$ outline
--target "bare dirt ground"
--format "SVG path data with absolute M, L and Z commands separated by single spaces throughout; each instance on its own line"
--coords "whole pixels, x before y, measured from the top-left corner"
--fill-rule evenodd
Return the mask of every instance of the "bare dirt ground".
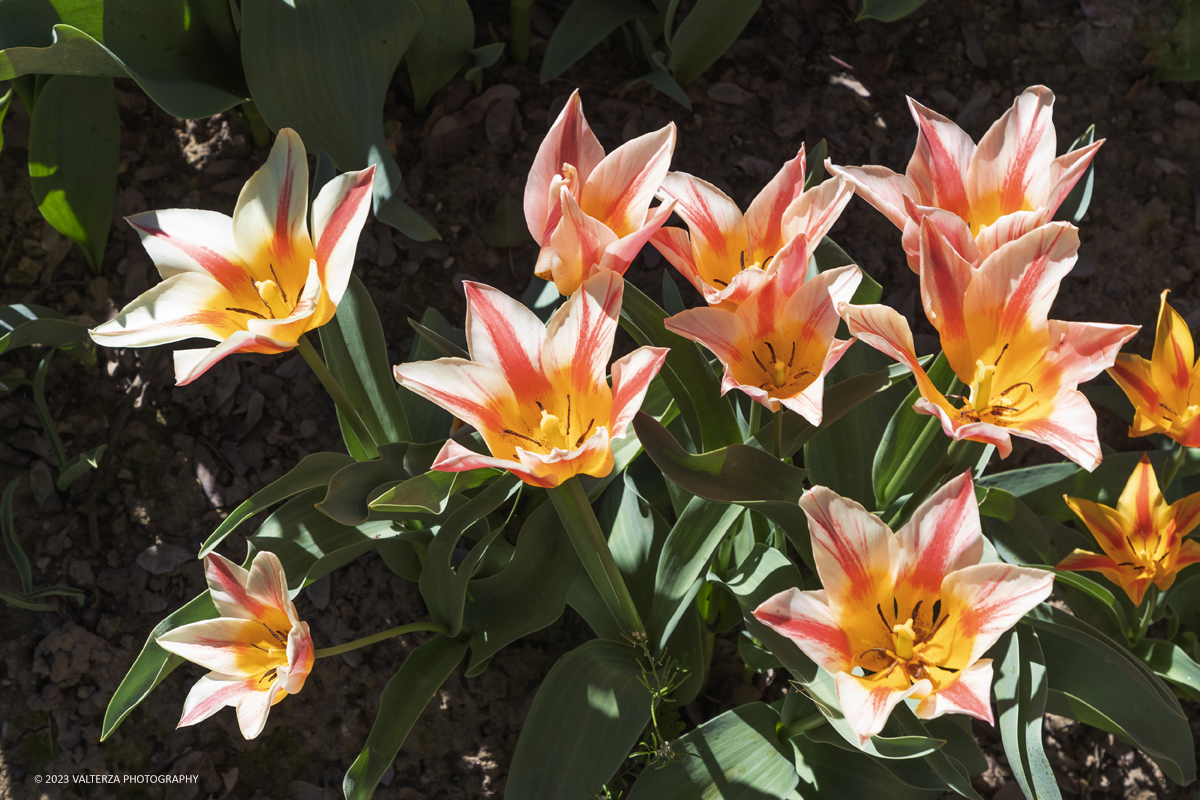
M 397 76 L 386 109 L 411 204 L 436 225 L 444 240 L 419 244 L 371 221 L 359 245 L 357 269 L 379 306 L 395 361 L 407 354 L 413 336 L 403 321 L 434 305 L 456 324 L 463 318 L 462 278 L 478 279 L 519 295 L 530 281 L 536 249 L 490 247 L 488 230 L 505 195 L 519 202 L 537 144 L 572 89 L 580 87 L 587 115 L 606 149 L 674 120 L 680 131 L 673 167 L 707 178 L 744 205 L 801 145 L 825 139 L 836 164 L 881 163 L 902 171 L 916 139 L 905 94 L 952 117 L 977 139 L 1026 86 L 1042 83 L 1055 90 L 1060 152 L 1091 123 L 1107 141 L 1096 159 L 1096 196 L 1084 224 L 1079 263 L 1057 299 L 1055 318 L 1146 325 L 1130 347 L 1146 355 L 1162 289 L 1194 327 L 1200 322 L 1200 156 L 1200 91 L 1195 84 L 1148 84 L 1145 57 L 1174 21 L 1172 4 L 1161 0 L 935 0 L 898 24 L 857 23 L 843 0 L 767 0 L 733 48 L 689 88 L 691 111 L 641 86 L 620 95 L 631 62 L 619 35 L 546 86 L 535 78 L 545 40 L 537 38 L 530 67 L 502 63 L 486 71 L 483 96 L 459 79 L 440 92 L 426 115 L 414 115 L 406 76 Z M 230 712 L 188 729 L 173 729 L 197 668 L 181 667 L 102 745 L 99 726 L 109 698 L 156 622 L 203 589 L 198 545 L 233 507 L 312 451 L 341 449 L 333 408 L 298 357 L 231 357 L 191 387 L 175 388 L 167 350 L 101 351 L 93 369 L 57 357 L 47 387 L 50 406 L 70 454 L 108 442 L 103 469 L 56 494 L 45 465 L 53 462 L 26 389 L 0 396 L 0 485 L 24 474 L 15 505 L 17 532 L 34 563 L 37 585 L 64 584 L 85 590 L 83 607 L 65 602 L 57 614 L 0 608 L 0 793 L 10 798 L 146 796 L 146 789 L 64 788 L 35 782 L 45 774 L 177 772 L 202 776 L 198 785 L 172 788 L 168 798 L 334 798 L 371 725 L 380 689 L 419 637 L 407 637 L 323 662 L 298 697 L 277 706 L 262 737 L 245 743 Z M 28 119 L 10 112 L 0 164 L 0 303 L 33 302 L 103 322 L 158 277 L 122 216 L 153 208 L 196 207 L 231 213 L 241 184 L 267 157 L 230 115 L 185 122 L 165 116 L 129 81 L 120 81 L 122 167 L 113 231 L 100 277 L 40 219 L 25 170 Z M 501 796 L 516 738 L 539 682 L 556 659 L 590 634 L 570 611 L 561 622 L 502 651 L 479 678 L 451 677 L 413 730 L 377 797 L 404 800 L 468 800 Z M 418 592 L 371 554 L 305 591 L 297 603 L 322 647 L 425 616 Z M 1148 760 L 1107 734 L 1051 719 L 1046 737 L 1065 797 L 1183 798 L 1196 794 L 1169 784 Z M 918 308 L 915 279 L 905 265 L 897 231 L 867 204 L 854 200 L 832 234 L 885 289 L 885 301 L 913 318 Z M 763 695 L 763 680 L 745 676 L 730 642 L 719 639 L 716 664 L 698 710 L 705 716 Z M 1017 798 L 994 733 L 978 728 L 996 763 L 975 782 L 984 797 Z M 628 276 L 657 298 L 665 264 L 649 251 Z M 489 25 L 506 36 L 504 3 L 478 11 L 481 45 Z M 546 37 L 565 3 L 538 5 L 535 32 Z M 5 354 L 0 374 L 36 367 L 31 351 Z M 1108 419 L 1101 436 L 1124 448 L 1120 425 Z M 18 583 L 10 562 L 0 557 L 0 587 Z M 222 550 L 240 556 L 242 539 L 235 534 Z

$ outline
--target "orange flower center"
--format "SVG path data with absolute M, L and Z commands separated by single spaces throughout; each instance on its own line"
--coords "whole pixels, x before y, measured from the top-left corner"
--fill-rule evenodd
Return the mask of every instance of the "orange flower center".
M 878 680 L 889 681 L 900 675 L 911 685 L 923 679 L 930 680 L 935 689 L 958 673 L 959 669 L 946 666 L 952 654 L 945 626 L 950 614 L 942 614 L 942 604 L 940 599 L 935 600 L 926 616 L 922 616 L 923 599 L 916 602 L 909 616 L 901 623 L 899 604 L 893 596 L 891 621 L 887 616 L 881 603 L 875 606 L 878 623 L 862 631 L 864 643 L 873 645 L 858 654 L 855 664 Z
M 790 344 L 790 349 L 786 351 L 780 350 L 778 354 L 770 341 L 761 342 L 766 350 L 766 359 L 762 358 L 751 348 L 751 354 L 756 364 L 767 379 L 757 383 L 760 389 L 784 396 L 791 396 L 801 391 L 816 379 L 817 373 L 801 364 L 797 365 L 796 360 L 797 348 L 794 339 Z M 787 352 L 786 363 L 783 359 L 783 352 Z
M 553 449 L 566 450 L 578 450 L 596 430 L 596 416 L 592 416 L 584 423 L 582 418 L 584 410 L 576 409 L 573 414 L 571 394 L 567 394 L 565 414 L 561 416 L 552 413 L 539 401 L 535 401 L 537 412 L 536 422 L 528 415 L 522 420 L 524 432 L 512 429 L 505 429 L 501 432 L 515 448 L 519 447 L 526 450 L 533 448 L 540 452 L 549 454 Z

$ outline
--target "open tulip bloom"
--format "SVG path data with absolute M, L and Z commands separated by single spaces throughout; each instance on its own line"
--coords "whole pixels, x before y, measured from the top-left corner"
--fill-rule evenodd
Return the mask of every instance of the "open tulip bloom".
M 773 412 L 786 405 L 816 427 L 821 424 L 824 378 L 854 341 L 834 338 L 839 323 L 838 304 L 850 301 L 861 280 L 861 271 L 854 265 L 821 272 L 806 281 L 807 249 L 801 235 L 779 256 L 777 269 L 763 275 L 761 283 L 732 311 L 714 306 L 684 310 L 665 321 L 669 330 L 708 347 L 723 363 L 722 395 L 736 387 Z
M 912 368 L 921 396 L 913 407 L 919 413 L 937 416 L 947 436 L 995 444 L 1002 458 L 1010 455 L 1012 434 L 1044 443 L 1090 471 L 1102 461 L 1094 410 L 1076 387 L 1111 366 L 1119 348 L 1139 330 L 1134 326 L 1049 320 L 1048 314 L 1060 284 L 1076 260 L 1079 233 L 1067 223 L 1053 223 L 1034 230 L 994 251 L 976 269 L 956 251 L 928 217 L 922 223 L 920 246 L 921 296 L 927 316 L 937 330 L 949 365 L 970 393 L 965 397 L 942 395 L 918 363 L 909 324 L 898 312 L 884 305 L 840 306 L 852 335 Z
M 803 145 L 795 158 L 787 162 L 751 203 L 744 216 L 732 199 L 710 183 L 682 172 L 668 173 L 657 193 L 666 202 L 675 201 L 674 209 L 689 228 L 660 228 L 650 241 L 667 260 L 702 293 L 707 303 L 733 310 L 760 285 L 785 246 L 803 238 L 810 255 L 836 221 L 853 194 L 853 186 L 840 177 L 831 178 L 807 192 L 803 190 L 807 165 Z
M 829 171 L 844 176 L 854 184 L 857 192 L 903 231 L 903 244 L 911 269 L 918 272 L 920 221 L 930 218 L 963 257 L 975 265 L 1002 245 L 1048 222 L 1086 170 L 1103 139 L 1056 158 L 1056 135 L 1052 119 L 1054 93 L 1042 85 L 1027 88 L 976 145 L 954 122 L 908 98 L 909 107 L 918 127 L 917 146 L 903 176 L 881 166 L 841 167 L 826 162 Z
M 115 318 L 90 332 L 95 342 L 110 347 L 145 347 L 200 337 L 220 343 L 212 348 L 175 351 L 176 384 L 189 384 L 226 356 L 236 352 L 278 353 L 295 348 L 301 335 L 330 321 L 348 284 L 358 239 L 371 204 L 374 167 L 333 178 L 320 192 L 312 206 L 313 236 L 308 233 L 308 170 L 304 147 L 294 130 L 281 129 L 266 164 L 253 175 L 240 192 L 232 219 L 216 212 L 186 209 L 145 212 L 128 218 L 164 280 L 125 306 Z
M 1103 555 L 1076 549 L 1057 565 L 1056 569 L 1070 571 L 1097 571 L 1124 590 L 1134 605 L 1140 605 L 1148 588 L 1153 584 L 1163 591 L 1172 587 L 1179 570 L 1200 561 L 1200 541 L 1185 538 L 1200 522 L 1200 492 L 1167 505 L 1148 457 L 1144 455 L 1127 482 L 1115 509 L 1084 499 L 1064 496 L 1067 504 L 1086 525 L 1104 551 Z
M 570 296 L 594 272 L 612 270 L 622 275 L 652 234 L 665 222 L 674 209 L 669 202 L 650 210 L 651 201 L 668 170 L 676 139 L 675 123 L 627 142 L 607 156 L 583 115 L 578 90 L 570 98 L 540 146 L 528 177 L 524 197 L 524 212 L 531 235 L 541 247 L 535 270 L 537 277 L 553 281 L 561 294 Z
M 612 388 L 606 378 L 623 292 L 623 278 L 613 271 L 595 273 L 558 309 L 545 327 L 529 309 L 493 288 L 473 282 L 464 282 L 468 306 L 466 328 L 470 360 L 455 357 L 395 366 L 395 378 L 403 386 L 447 410 L 480 431 L 492 456 L 477 453 L 449 439 L 433 463 L 433 469 L 453 472 L 488 467 L 510 470 L 531 486 L 556 487 L 575 474 L 603 477 L 614 467 L 611 440 L 624 436 L 668 350 L 643 346 L 611 364 Z
M 1150 360 L 1134 354 L 1118 354 L 1109 374 L 1127 394 L 1135 410 L 1134 422 L 1129 431 L 1130 436 L 1145 436 L 1152 433 L 1162 433 L 1186 447 L 1200 447 L 1200 391 L 1192 391 L 1199 381 L 1192 336 L 1183 319 L 1166 301 L 1168 292 L 1164 291 L 1161 296 L 1154 349 Z M 1191 402 L 1195 394 L 1198 403 Z
M 288 695 L 300 692 L 316 658 L 307 622 L 300 621 L 289 597 L 284 571 L 278 558 L 270 552 L 257 553 L 248 571 L 213 552 L 206 557 L 206 576 L 212 600 L 221 617 L 176 627 L 156 638 L 163 649 L 212 670 L 194 685 L 188 695 L 178 727 L 194 725 L 227 706 L 236 706 L 239 727 L 246 740 L 256 738 L 264 729 L 270 708 Z
M 755 617 L 789 639 L 833 677 L 842 714 L 862 744 L 881 731 L 894 706 L 910 697 L 921 700 L 914 713 L 927 720 L 948 713 L 965 713 L 994 725 L 991 703 L 992 660 L 980 658 L 1000 636 L 1051 593 L 1053 573 L 1000 563 L 981 563 L 984 547 L 974 488 L 968 472 L 947 483 L 917 509 L 909 523 L 893 534 L 883 522 L 857 503 L 819 486 L 805 493 L 799 502 L 808 519 L 817 571 L 824 589 L 816 591 L 786 590 L 766 600 L 754 612 Z

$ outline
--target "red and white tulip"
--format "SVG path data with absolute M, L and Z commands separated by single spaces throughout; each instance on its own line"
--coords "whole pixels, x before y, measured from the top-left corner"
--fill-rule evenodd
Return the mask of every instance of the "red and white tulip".
M 107 347 L 145 347 L 200 337 L 220 343 L 211 348 L 175 351 L 175 373 L 178 386 L 192 382 L 226 356 L 236 352 L 278 353 L 294 348 L 301 335 L 331 320 L 349 281 L 359 234 L 370 208 L 374 167 L 334 177 L 321 191 L 312 206 L 313 237 L 308 232 L 308 171 L 305 150 L 296 132 L 281 128 L 266 164 L 253 175 L 241 191 L 232 219 L 212 211 L 180 209 L 147 212 L 128 218 L 164 280 L 125 306 L 114 319 L 91 330 L 94 341 Z
M 288 593 L 286 577 L 279 559 L 270 552 L 258 552 L 248 571 L 215 553 L 206 556 L 206 576 L 212 600 L 221 617 L 176 627 L 155 640 L 164 649 L 211 670 L 194 685 L 188 695 L 178 727 L 194 725 L 227 706 L 235 706 L 240 730 L 247 740 L 257 737 L 263 730 L 271 707 L 288 695 L 300 692 L 316 658 L 307 622 L 300 621 Z
M 808 519 L 817 570 L 824 588 L 817 591 L 785 590 L 762 603 L 753 613 L 759 620 L 788 638 L 834 678 L 841 711 L 862 745 L 882 730 L 894 706 L 910 697 L 921 700 L 914 713 L 927 720 L 949 713 L 964 713 L 994 725 L 990 696 L 993 668 L 989 659 L 980 658 L 1000 636 L 1051 593 L 1053 573 L 1000 563 L 981 563 L 984 545 L 971 476 L 966 472 L 943 487 L 917 509 L 909 523 L 895 533 L 861 505 L 818 485 L 799 500 Z
M 669 202 L 652 209 L 649 205 L 669 168 L 677 133 L 673 122 L 659 130 L 631 140 L 607 155 L 584 117 L 579 94 L 575 90 L 541 144 L 529 174 L 524 195 L 524 212 L 531 235 L 541 247 L 535 270 L 537 277 L 553 281 L 561 294 L 572 295 L 584 280 L 601 270 L 623 274 L 651 235 L 667 220 L 673 209 Z

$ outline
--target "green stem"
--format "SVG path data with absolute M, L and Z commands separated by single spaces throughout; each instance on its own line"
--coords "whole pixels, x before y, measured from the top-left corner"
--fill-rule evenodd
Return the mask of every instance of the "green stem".
M 510 41 L 512 56 L 515 63 L 523 64 L 528 61 L 530 52 L 531 30 L 531 11 L 533 4 L 533 0 L 511 0 L 510 15 L 511 41 Z
M 587 572 L 609 610 L 624 632 L 643 635 L 647 632 L 644 625 L 612 555 L 605 537 L 578 476 L 573 476 L 559 486 L 547 490 Z
M 1177 445 L 1176 449 L 1169 462 L 1164 482 L 1161 487 L 1161 491 L 1165 493 L 1178 474 L 1183 464 L 1186 460 L 1187 448 L 1182 445 Z
M 252 135 L 256 147 L 265 147 L 271 143 L 270 129 L 261 113 L 253 101 L 247 101 L 240 107 Z
M 748 438 L 755 437 L 761 425 L 761 419 L 762 405 L 752 399 L 748 424 Z
M 1156 608 L 1158 597 L 1158 587 L 1155 585 L 1151 585 L 1143 599 L 1145 607 L 1135 635 L 1131 639 L 1131 647 L 1136 647 L 1143 640 L 1150 625 Z
M 429 622 L 417 622 L 399 626 L 344 644 L 332 647 L 315 650 L 315 658 L 321 658 L 337 655 L 357 649 L 397 636 L 420 631 L 426 631 L 445 634 L 447 630 L 444 626 Z
M 966 440 L 955 440 L 948 447 L 946 452 L 940 461 L 928 474 L 926 478 L 897 512 L 887 523 L 888 527 L 895 530 L 897 526 L 908 519 L 916 509 L 931 496 L 940 484 L 946 473 L 955 466 L 966 444 Z
M 825 723 L 827 719 L 822 713 L 817 712 L 806 717 L 796 720 L 786 727 L 784 731 L 785 738 L 790 739 L 800 735 Z
M 373 438 L 366 427 L 361 417 L 325 363 L 306 336 L 302 334 L 297 343 L 298 350 L 341 411 L 344 417 L 370 458 L 378 457 L 378 450 Z
M 774 425 L 773 454 L 778 459 L 782 459 L 783 418 L 786 410 L 781 406 L 779 410 L 774 414 Z

